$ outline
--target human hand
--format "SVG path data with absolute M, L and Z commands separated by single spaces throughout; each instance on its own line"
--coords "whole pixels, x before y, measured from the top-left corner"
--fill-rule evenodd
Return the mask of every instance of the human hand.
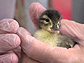
M 77 23 L 73 21 L 65 20 L 63 19 L 61 22 L 61 30 L 60 28 L 61 33 L 70 37 L 74 39 L 77 43 L 73 48 L 65 49 L 67 48 L 58 47 L 54 47 L 45 43 L 44 43 L 40 41 L 39 41 L 33 37 L 31 35 L 28 31 L 23 28 L 19 28 L 18 34 L 20 37 L 22 41 L 21 45 L 22 49 L 25 54 L 26 55 L 22 55 L 27 58 L 22 58 L 22 61 L 25 63 L 29 63 L 27 62 L 32 63 L 41 63 L 39 62 L 44 63 L 84 63 L 84 34 L 83 36 L 84 32 L 84 25 L 82 24 Z M 45 9 L 46 8 L 44 8 L 38 3 L 34 3 L 30 6 L 29 10 L 30 16 L 35 26 L 38 27 L 38 19 L 40 15 Z
M 20 48 L 19 45 L 20 45 L 20 38 L 18 37 L 18 35 L 15 34 L 18 31 L 19 26 L 18 23 L 14 20 L 13 19 L 4 19 L 2 21 L 0 21 L 0 63 L 17 63 L 18 62 L 18 56 L 17 55 L 18 55 L 18 52 L 20 52 Z M 15 48 L 17 48 L 15 49 Z M 12 51 L 12 50 L 14 50 Z M 13 52 L 13 51 L 15 51 Z M 16 52 L 14 53 L 14 52 Z M 15 53 L 17 53 L 15 54 Z M 20 54 L 20 53 L 19 53 Z M 17 55 L 16 55 L 17 54 Z

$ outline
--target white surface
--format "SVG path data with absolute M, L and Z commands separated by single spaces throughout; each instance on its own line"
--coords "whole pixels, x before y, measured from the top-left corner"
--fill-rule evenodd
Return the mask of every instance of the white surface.
M 16 0 L 0 0 L 0 20 L 1 20 L 5 18 L 13 18 L 14 16 L 15 6 Z

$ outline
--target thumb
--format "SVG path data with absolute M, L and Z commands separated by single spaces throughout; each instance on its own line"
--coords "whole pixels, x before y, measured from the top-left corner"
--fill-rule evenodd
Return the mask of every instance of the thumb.
M 44 12 L 46 10 L 40 3 L 36 2 L 35 2 L 31 4 L 29 8 L 29 14 L 32 21 L 37 28 L 38 28 L 38 22 L 39 24 L 38 20 L 39 22 L 39 17 L 43 11 Z
M 27 31 L 28 30 L 23 29 L 25 28 L 20 28 L 18 32 L 18 34 L 20 37 L 22 41 L 21 46 L 24 53 L 26 53 L 27 56 L 33 59 L 43 63 L 61 63 L 61 62 L 65 63 L 71 61 L 71 60 L 76 58 L 77 60 L 76 56 L 77 58 L 79 54 L 77 54 L 78 52 L 77 51 L 81 52 L 79 50 L 79 46 L 77 45 L 73 48 L 69 49 L 58 47 L 54 47 L 47 44 L 39 41 L 30 35 Z

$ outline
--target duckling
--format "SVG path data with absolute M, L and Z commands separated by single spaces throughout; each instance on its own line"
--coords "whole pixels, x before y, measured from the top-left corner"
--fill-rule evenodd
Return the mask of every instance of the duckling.
M 37 39 L 43 42 L 51 45 L 54 46 L 62 47 L 69 48 L 73 47 L 75 43 L 72 39 L 66 36 L 60 34 L 60 30 L 59 32 L 60 26 L 60 22 L 62 18 L 60 14 L 57 10 L 51 9 L 52 10 L 47 10 L 43 12 L 39 18 L 39 29 L 36 30 L 33 36 Z

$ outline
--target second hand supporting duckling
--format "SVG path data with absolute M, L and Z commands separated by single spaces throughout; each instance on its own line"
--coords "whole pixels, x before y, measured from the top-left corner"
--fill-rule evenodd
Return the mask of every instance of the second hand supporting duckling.
M 60 22 L 62 18 L 61 17 L 60 13 L 56 10 L 52 10 L 54 9 L 50 10 L 47 10 L 42 13 L 39 19 L 39 29 L 36 30 L 33 36 L 37 39 L 45 43 L 49 44 L 53 46 L 57 46 L 61 47 L 70 48 L 74 46 L 75 44 L 75 42 L 70 38 L 66 36 L 62 35 L 61 35 L 59 30 L 60 28 Z

